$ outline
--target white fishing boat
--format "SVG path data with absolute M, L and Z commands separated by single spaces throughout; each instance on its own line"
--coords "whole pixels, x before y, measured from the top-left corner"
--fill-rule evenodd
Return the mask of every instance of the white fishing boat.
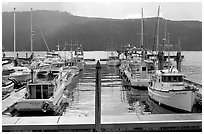
M 141 47 L 139 48 L 135 48 L 137 47 L 130 48 L 130 45 L 128 45 L 126 53 L 127 57 L 127 61 L 125 67 L 123 67 L 124 73 L 124 74 L 126 77 L 126 81 L 132 86 L 138 88 L 143 88 L 143 89 L 147 88 L 148 84 L 149 83 L 151 78 L 153 74 L 155 69 L 153 60 L 147 59 L 147 52 L 144 50 L 143 45 L 144 47 L 143 38 L 143 8 L 142 10 L 141 28 Z M 123 63 L 124 65 L 124 62 Z
M 126 70 L 125 68 L 124 72 L 128 80 L 130 85 L 137 88 L 147 88 L 148 85 L 152 76 L 154 73 L 154 65 L 153 61 L 149 60 L 144 60 L 138 61 L 134 60 L 136 61 L 130 61 L 126 66 Z
M 63 94 L 64 90 L 70 83 L 73 76 L 74 75 L 69 75 L 70 73 L 66 71 L 62 71 L 62 69 L 60 68 L 41 68 L 41 69 L 37 71 L 35 75 L 32 79 L 32 81 L 27 84 L 26 91 L 27 91 L 23 99 L 19 100 L 16 105 L 15 107 L 19 112 L 26 111 L 40 111 L 47 112 L 51 111 L 52 112 L 56 112 L 61 106 L 63 102 Z
M 75 54 L 73 58 L 73 59 L 76 63 L 76 64 L 80 71 L 84 70 L 85 65 L 84 56 L 83 49 L 82 51 L 81 45 L 78 45 L 78 43 L 75 51 Z
M 120 65 L 120 61 L 118 56 L 112 51 L 110 53 L 109 51 L 108 59 L 106 63 L 107 65 L 112 66 L 119 66 Z
M 176 68 L 171 68 L 169 72 L 168 69 L 164 70 L 158 70 L 153 77 L 149 86 L 148 87 L 148 94 L 150 98 L 161 104 L 177 109 L 191 112 L 193 105 L 195 101 L 195 92 L 196 90 L 186 85 L 185 84 L 183 80 L 184 78 L 184 76 L 181 72 L 180 74 Z
M 179 42 L 179 49 L 175 58 L 175 59 L 177 66 L 176 68 L 170 65 L 170 54 L 169 50 L 171 46 L 169 43 L 169 35 L 167 39 L 165 34 L 164 42 L 165 40 L 164 45 L 168 46 L 168 61 L 167 66 L 168 67 L 164 66 L 165 62 L 163 56 L 163 52 L 161 51 L 158 52 L 158 68 L 154 75 L 153 76 L 149 86 L 148 87 L 148 94 L 151 99 L 154 100 L 160 104 L 179 110 L 191 112 L 194 104 L 195 102 L 196 89 L 188 85 L 184 81 L 185 76 L 184 75 L 181 71 L 181 63 L 182 59 L 180 47 L 180 39 Z M 159 42 L 158 44 L 159 39 L 158 32 L 157 33 L 157 49 L 158 47 Z M 158 8 L 158 23 L 159 21 L 159 9 L 161 8 Z M 157 31 L 159 31 L 158 28 L 157 26 Z

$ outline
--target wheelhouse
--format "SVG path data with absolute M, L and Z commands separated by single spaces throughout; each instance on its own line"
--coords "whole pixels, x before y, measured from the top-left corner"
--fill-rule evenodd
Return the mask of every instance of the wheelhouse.
M 184 76 L 182 75 L 161 75 L 161 81 L 164 82 L 183 82 L 183 80 Z

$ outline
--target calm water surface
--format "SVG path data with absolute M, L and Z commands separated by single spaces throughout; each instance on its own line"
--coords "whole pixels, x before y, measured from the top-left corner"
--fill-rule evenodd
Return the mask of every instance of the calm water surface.
M 178 113 L 180 111 L 173 111 L 169 109 L 160 106 L 151 100 L 148 96 L 148 91 L 138 90 L 134 88 L 128 89 L 122 86 L 122 81 L 118 75 L 118 68 L 106 66 L 105 64 L 102 64 L 102 71 L 101 104 L 102 115 L 127 115 L 131 114 L 135 115 L 140 114 L 163 114 Z M 95 65 L 87 65 L 85 69 L 82 73 L 80 77 L 81 77 L 77 86 L 70 100 L 69 106 L 66 109 L 63 114 L 63 116 L 94 116 L 95 106 Z M 192 112 L 201 112 L 201 108 L 194 107 Z

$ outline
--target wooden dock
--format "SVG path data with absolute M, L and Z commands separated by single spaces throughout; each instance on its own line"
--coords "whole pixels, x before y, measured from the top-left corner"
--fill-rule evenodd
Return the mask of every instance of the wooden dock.
M 105 132 L 129 131 L 202 131 L 202 113 L 198 114 L 164 114 L 146 115 L 112 116 L 102 116 L 101 121 L 101 130 Z M 81 132 L 88 132 L 95 131 L 95 117 L 93 116 L 86 117 L 86 116 L 82 117 L 64 116 L 45 116 L 43 117 L 3 117 L 2 122 L 2 129 L 5 133 L 5 131 L 27 131 L 25 132 L 34 131 L 45 131 L 70 132 L 74 131 Z

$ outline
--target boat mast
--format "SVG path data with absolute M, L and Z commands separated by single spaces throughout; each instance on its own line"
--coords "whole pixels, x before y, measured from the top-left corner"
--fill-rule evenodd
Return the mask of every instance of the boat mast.
M 157 24 L 156 37 L 156 54 L 157 54 L 159 43 L 159 17 L 160 7 L 159 5 L 158 10 L 157 20 Z
M 16 29 L 15 22 L 16 24 L 15 15 L 15 10 L 16 8 L 14 6 L 14 58 L 16 55 Z
M 168 50 L 168 72 L 170 72 L 170 50 L 169 37 L 169 33 L 167 34 L 167 38 Z
M 143 7 L 141 10 L 142 19 L 141 17 L 141 42 L 142 56 L 142 61 L 144 58 L 144 54 L 143 41 Z
M 164 28 L 165 26 L 164 31 L 163 45 L 163 51 L 162 49 L 163 53 L 165 51 L 165 47 L 167 39 L 167 21 L 165 21 L 165 25 Z
M 77 40 L 76 49 L 76 63 L 78 63 L 78 42 Z
M 59 47 L 59 41 L 57 44 L 58 56 L 59 54 L 59 49 L 60 45 Z
M 30 34 L 31 38 L 31 53 L 33 53 L 33 41 L 32 37 L 33 33 L 32 24 L 32 7 L 31 10 L 31 36 Z
M 73 59 L 73 55 L 72 48 L 72 38 L 71 40 L 71 59 Z
M 181 48 L 180 37 L 178 42 L 179 48 L 177 52 L 177 56 L 176 60 L 177 64 L 177 69 L 180 73 L 182 71 L 181 68 L 182 61 L 181 52 Z

